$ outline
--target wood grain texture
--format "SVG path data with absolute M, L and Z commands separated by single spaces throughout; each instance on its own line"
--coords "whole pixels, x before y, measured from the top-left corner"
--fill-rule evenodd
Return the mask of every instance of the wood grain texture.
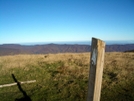
M 102 40 L 94 38 L 92 38 L 91 54 L 90 63 L 89 79 L 88 94 L 88 96 L 87 101 L 100 101 L 101 86 L 102 82 L 103 67 L 104 61 L 105 46 L 105 42 L 102 41 Z

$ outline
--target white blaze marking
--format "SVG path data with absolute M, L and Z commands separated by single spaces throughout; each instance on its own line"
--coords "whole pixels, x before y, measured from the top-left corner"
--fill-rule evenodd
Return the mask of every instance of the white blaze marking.
M 95 66 L 96 64 L 96 60 L 97 52 L 95 48 L 93 51 L 92 60 L 94 64 Z

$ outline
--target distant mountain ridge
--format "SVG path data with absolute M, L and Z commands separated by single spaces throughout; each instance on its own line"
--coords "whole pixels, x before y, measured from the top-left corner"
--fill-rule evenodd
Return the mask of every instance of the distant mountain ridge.
M 74 53 L 89 52 L 91 51 L 91 46 L 89 45 L 80 45 L 76 44 L 72 45 L 64 44 L 60 45 L 58 44 L 54 44 L 38 45 L 27 45 L 11 44 L 2 44 L 4 45 L 0 45 L 0 54 L 1 56 L 6 55 L 24 54 L 41 54 L 56 53 L 65 53 L 69 52 Z M 106 45 L 106 52 L 122 52 L 134 50 L 134 44 L 129 44 L 123 45 L 116 44 L 112 45 Z

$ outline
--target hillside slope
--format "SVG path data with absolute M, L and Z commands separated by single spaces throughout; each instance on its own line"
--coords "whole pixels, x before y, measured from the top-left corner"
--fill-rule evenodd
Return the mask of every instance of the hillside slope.
M 16 82 L 13 79 L 12 74 L 15 74 L 14 75 L 19 82 L 23 81 L 36 80 L 36 82 L 35 83 L 27 84 L 19 84 L 22 88 L 31 99 L 33 101 L 86 101 L 88 92 L 89 67 L 90 65 L 89 60 L 90 62 L 90 53 L 61 53 L 59 54 L 49 54 L 45 55 L 41 54 L 37 55 L 30 55 L 28 54 L 24 55 L 20 55 L 2 56 L 0 59 L 0 85 L 14 83 Z M 99 101 L 134 101 L 134 53 L 118 52 L 107 52 L 106 54 L 105 52 L 105 57 L 103 74 L 102 85 L 101 96 L 101 100 Z M 0 101 L 16 101 L 16 99 L 18 99 L 17 101 L 26 101 L 24 100 L 20 100 L 24 98 L 24 96 L 17 86 L 16 84 L 16 86 L 0 88 Z
M 7 55 L 22 54 L 41 54 L 56 53 L 67 53 L 69 52 L 74 53 L 89 52 L 90 52 L 91 48 L 91 46 L 89 45 L 69 45 L 65 44 L 63 45 L 53 44 L 41 45 L 37 45 L 31 46 L 33 45 L 29 46 L 31 45 L 28 46 L 16 44 L 3 44 L 5 45 L 0 45 L 0 55 Z M 106 48 L 106 52 L 126 52 L 124 51 L 134 50 L 134 44 L 128 44 L 124 45 L 107 45 Z

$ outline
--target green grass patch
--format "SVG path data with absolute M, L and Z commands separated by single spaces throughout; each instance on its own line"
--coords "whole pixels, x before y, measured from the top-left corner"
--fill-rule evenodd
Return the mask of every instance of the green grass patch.
M 30 97 L 32 101 L 86 101 L 87 97 L 88 89 L 89 63 L 87 59 L 87 55 L 82 54 L 82 55 L 77 54 L 73 55 L 67 55 L 65 56 L 69 58 L 63 60 L 64 54 L 59 56 L 57 61 L 53 61 L 45 60 L 47 58 L 42 58 L 43 56 L 37 58 L 33 58 L 32 62 L 30 56 L 29 57 L 28 55 L 28 59 L 23 57 L 23 55 L 18 57 L 20 58 L 19 59 L 14 56 L 5 58 L 3 57 L 0 58 L 0 85 L 5 84 L 14 83 L 15 81 L 13 79 L 12 74 L 14 74 L 16 79 L 19 81 L 23 81 L 36 80 L 36 82 L 35 83 L 25 84 L 21 84 L 21 87 L 26 94 Z M 133 54 L 117 53 L 107 53 L 105 57 L 105 63 L 104 67 L 103 78 L 101 94 L 101 101 L 133 101 L 134 99 L 134 68 L 133 70 L 134 65 Z M 24 98 L 24 94 L 20 90 L 17 85 L 15 86 L 0 88 L 0 101 L 15 101 L 15 99 L 20 99 Z M 18 61 L 20 63 L 13 63 L 13 59 Z M 53 57 L 56 55 L 50 55 Z M 60 60 L 60 56 L 62 57 Z M 47 57 L 50 58 L 52 57 Z M 54 60 L 56 59 L 55 57 Z M 26 62 L 29 61 L 31 62 Z

